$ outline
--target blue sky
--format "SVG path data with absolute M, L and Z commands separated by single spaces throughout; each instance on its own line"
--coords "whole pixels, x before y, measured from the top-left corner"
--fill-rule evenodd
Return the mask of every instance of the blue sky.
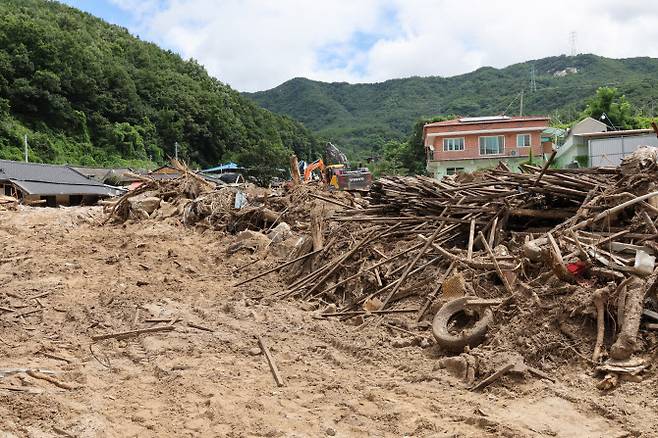
M 63 0 L 62 2 L 88 12 L 109 22 L 115 24 L 128 28 L 137 24 L 135 18 L 128 12 L 122 9 L 112 2 L 108 0 Z
M 516 62 L 570 53 L 569 33 L 577 30 L 576 51 L 612 57 L 658 56 L 658 10 L 647 8 L 645 0 L 596 0 L 529 2 L 520 0 L 333 0 L 327 3 L 309 0 L 60 0 L 127 29 L 134 34 L 181 54 L 185 58 L 196 58 L 214 76 L 241 91 L 255 91 L 273 87 L 293 77 L 304 77 L 326 81 L 373 82 L 409 76 L 449 76 L 465 73 L 483 66 L 503 67 Z

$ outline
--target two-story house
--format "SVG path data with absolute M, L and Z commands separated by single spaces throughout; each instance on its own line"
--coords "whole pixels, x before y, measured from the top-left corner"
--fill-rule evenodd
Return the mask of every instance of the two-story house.
M 518 165 L 527 161 L 532 152 L 533 161 L 543 162 L 546 154 L 552 152 L 552 142 L 541 135 L 549 126 L 550 117 L 538 116 L 521 116 L 517 117 L 501 116 L 469 117 L 425 124 L 423 131 L 427 158 L 427 171 L 438 178 L 459 172 L 471 172 L 479 169 L 495 167 L 500 160 L 513 170 L 518 169 Z

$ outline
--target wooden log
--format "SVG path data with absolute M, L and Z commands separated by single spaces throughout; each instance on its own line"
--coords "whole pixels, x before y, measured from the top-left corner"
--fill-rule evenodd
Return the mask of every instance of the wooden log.
M 616 360 L 627 360 L 639 348 L 637 337 L 644 304 L 644 299 L 648 291 L 654 289 L 658 275 L 658 267 L 645 282 L 633 275 L 624 287 L 626 288 L 625 297 L 618 310 L 618 319 L 621 320 L 619 332 L 617 339 L 610 349 L 610 357 Z
M 505 288 L 510 295 L 514 295 L 514 292 L 510 285 L 499 264 L 491 248 L 481 232 L 479 232 L 482 241 L 485 248 L 491 259 L 497 273 Z
M 418 307 L 413 309 L 390 309 L 384 310 L 362 311 L 347 311 L 327 313 L 320 314 L 321 317 L 351 316 L 356 316 L 366 314 L 375 314 L 380 315 L 402 313 L 414 313 L 419 311 Z
M 475 221 L 474 219 L 471 219 L 470 227 L 469 232 L 469 236 L 467 254 L 467 260 L 472 260 L 473 251 L 474 239 L 475 230 L 476 226 Z
M 569 210 L 538 210 L 523 208 L 514 208 L 509 210 L 510 216 L 521 217 L 525 217 L 547 219 L 551 219 L 560 220 L 567 219 L 573 216 L 576 212 Z
M 290 261 L 286 262 L 266 271 L 260 273 L 247 279 L 237 283 L 232 286 L 235 287 L 242 285 L 281 269 L 294 263 L 304 259 L 320 252 L 324 249 L 322 248 L 316 250 L 296 258 Z
M 76 389 L 79 385 L 63 382 L 53 377 L 46 374 L 40 372 L 36 370 L 28 369 L 26 372 L 26 374 L 33 378 L 47 381 L 51 383 L 60 388 L 68 390 Z
M 314 193 L 309 193 L 309 196 L 335 205 L 343 207 L 348 209 L 352 209 L 352 207 L 348 205 L 333 199 L 328 198 L 318 195 Z M 361 212 L 360 210 L 357 211 Z
M 536 180 L 534 181 L 533 186 L 535 186 L 538 184 L 548 168 L 555 158 L 557 153 L 557 149 L 554 149 L 551 154 L 549 158 L 544 165 Z
M 443 216 L 420 216 L 376 217 L 358 216 L 356 217 L 349 217 L 343 218 L 337 217 L 333 217 L 333 221 L 344 222 L 375 222 L 373 223 L 408 222 L 435 221 L 451 223 L 470 224 L 470 220 Z M 476 223 L 481 224 L 487 223 L 484 221 L 476 221 Z
M 606 286 L 606 287 L 598 289 L 593 293 L 591 297 L 597 313 L 597 335 L 595 345 L 592 356 L 592 362 L 598 362 L 601 354 L 601 349 L 603 344 L 605 329 L 605 313 L 604 305 L 610 291 L 610 286 Z
M 297 156 L 294 154 L 290 156 L 290 168 L 292 180 L 293 184 L 297 184 L 296 185 L 301 183 L 301 178 L 299 169 L 299 165 Z
M 135 336 L 142 334 L 159 332 L 170 331 L 174 330 L 175 326 L 174 328 L 172 325 L 162 326 L 152 327 L 134 330 L 128 331 L 105 334 L 92 336 L 92 340 L 96 341 L 101 340 L 113 338 L 118 339 L 123 339 Z
M 378 239 L 382 235 L 395 229 L 400 226 L 400 222 L 376 234 L 378 230 L 374 229 L 369 233 L 359 242 L 350 249 L 350 250 L 337 260 L 324 276 L 319 280 L 304 294 L 303 298 L 305 299 L 309 296 L 321 286 L 341 265 L 345 261 L 349 258 L 365 244 Z
M 404 283 L 411 270 L 412 270 L 421 257 L 425 254 L 441 231 L 442 230 L 442 226 L 437 228 L 435 232 L 434 232 L 419 251 L 411 262 L 407 266 L 398 283 L 385 299 L 381 308 L 385 308 L 389 301 Z
M 211 332 L 214 332 L 214 330 L 210 328 L 203 326 L 190 322 L 188 322 L 187 325 L 188 326 L 199 330 Z
M 268 347 L 262 337 L 257 335 L 256 337 L 258 341 L 260 347 L 268 363 L 270 369 L 273 375 L 275 381 L 278 387 L 286 386 L 284 380 L 279 371 L 275 361 L 270 352 Z
M 600 213 L 594 217 L 580 222 L 569 228 L 575 230 L 590 226 L 599 221 L 608 217 L 613 214 L 633 205 L 656 196 L 658 196 L 658 190 L 650 193 L 637 197 L 621 204 L 606 210 Z
M 476 391 L 482 389 L 487 386 L 499 379 L 508 372 L 515 366 L 515 363 L 511 362 L 503 366 L 503 367 L 496 371 L 488 377 L 484 379 L 477 384 L 470 388 L 471 391 Z

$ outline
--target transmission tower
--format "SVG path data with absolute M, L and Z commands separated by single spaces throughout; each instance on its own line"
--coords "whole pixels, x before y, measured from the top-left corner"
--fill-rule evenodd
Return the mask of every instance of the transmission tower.
M 536 76 L 536 72 L 534 64 L 531 65 L 530 76 L 530 91 L 533 92 L 537 91 Z
M 576 56 L 576 33 L 577 32 L 573 31 L 569 33 L 570 50 L 571 48 L 570 55 L 571 57 Z

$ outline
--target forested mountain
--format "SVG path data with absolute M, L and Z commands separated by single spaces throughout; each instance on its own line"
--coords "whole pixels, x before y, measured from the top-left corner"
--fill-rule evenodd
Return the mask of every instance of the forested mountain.
M 414 77 L 370 84 L 327 83 L 300 78 L 293 79 L 271 90 L 247 94 L 252 99 L 268 109 L 293 117 L 318 134 L 354 152 L 375 150 L 387 141 L 406 139 L 416 119 L 439 115 L 452 114 L 474 116 L 497 114 L 518 114 L 520 107 L 520 92 L 524 90 L 524 114 L 551 114 L 556 121 L 571 122 L 584 107 L 587 99 L 593 97 L 600 86 L 613 86 L 626 95 L 635 108 L 642 110 L 644 115 L 654 116 L 654 102 L 658 102 L 658 59 L 646 58 L 610 59 L 592 55 L 579 55 L 574 57 L 558 56 L 517 64 L 501 69 L 485 67 L 467 74 L 451 77 Z M 531 88 L 532 72 L 534 68 L 536 89 Z
M 181 157 L 201 165 L 213 165 L 229 159 L 256 166 L 285 165 L 291 149 L 304 158 L 317 156 L 318 146 L 312 135 L 298 122 L 263 109 L 208 74 L 195 60 L 185 61 L 176 54 L 135 38 L 123 28 L 109 24 L 88 14 L 56 2 L 43 0 L 1 0 L 0 5 L 0 158 L 21 159 L 23 136 L 27 133 L 31 160 L 61 163 L 65 162 L 92 165 L 120 164 L 155 165 L 173 154 L 175 141 L 179 143 Z

